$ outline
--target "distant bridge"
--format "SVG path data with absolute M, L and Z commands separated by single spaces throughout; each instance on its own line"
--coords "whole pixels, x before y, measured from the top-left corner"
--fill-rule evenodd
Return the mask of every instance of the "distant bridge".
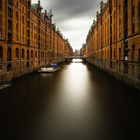
M 74 59 L 82 59 L 84 63 L 85 61 L 86 63 L 86 58 L 82 56 L 68 56 L 70 57 L 66 57 L 65 60 L 66 62 L 70 62 Z
M 65 58 L 69 59 L 84 59 L 86 57 L 80 56 L 70 56 Z

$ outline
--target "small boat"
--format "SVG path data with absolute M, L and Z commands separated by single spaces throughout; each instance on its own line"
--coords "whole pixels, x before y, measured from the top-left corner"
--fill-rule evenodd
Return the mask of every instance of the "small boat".
M 38 71 L 38 72 L 47 73 L 52 73 L 57 71 L 61 68 L 57 65 L 59 64 L 50 64 L 50 66 L 48 67 L 43 67 L 39 70 Z

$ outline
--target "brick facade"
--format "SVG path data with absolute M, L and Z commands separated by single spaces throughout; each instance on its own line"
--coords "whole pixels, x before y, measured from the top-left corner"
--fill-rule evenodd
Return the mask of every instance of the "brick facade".
M 65 55 L 72 55 L 72 49 L 69 43 L 66 43 L 66 41 L 60 33 L 56 29 L 56 28 L 47 12 L 42 12 L 42 8 L 39 0 L 37 4 L 31 4 L 31 0 L 0 0 L 0 83 L 8 81 L 15 77 L 31 72 L 38 69 L 43 66 L 47 65 L 51 62 L 55 63 L 64 61 Z M 64 53 L 67 51 L 67 54 Z
M 101 2 L 100 7 L 100 12 L 97 12 L 96 21 L 94 20 L 93 24 L 90 29 L 86 40 L 86 49 L 87 61 L 108 72 L 113 75 L 117 78 L 122 80 L 140 89 L 140 0 L 109 0 L 105 3 Z

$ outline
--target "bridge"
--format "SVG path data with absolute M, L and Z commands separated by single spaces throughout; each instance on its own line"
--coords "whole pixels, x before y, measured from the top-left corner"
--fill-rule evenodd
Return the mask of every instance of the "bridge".
M 86 57 L 80 56 L 68 56 L 70 57 L 66 57 L 65 60 L 66 62 L 70 62 L 74 59 L 82 59 L 84 63 L 85 61 L 86 63 Z

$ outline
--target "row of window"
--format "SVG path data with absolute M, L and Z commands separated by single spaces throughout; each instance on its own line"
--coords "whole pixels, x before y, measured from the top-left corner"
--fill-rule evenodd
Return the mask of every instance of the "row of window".
M 130 51 L 129 56 L 128 56 L 128 52 L 127 51 L 127 56 L 126 61 L 128 61 L 128 57 L 130 58 L 131 58 L 131 62 L 133 63 L 136 62 L 136 58 L 137 60 L 137 62 L 140 63 L 140 49 L 136 50 L 136 48 L 134 44 L 131 49 L 132 50 L 128 50 Z M 109 59 L 109 51 L 103 51 L 101 55 L 101 51 L 100 54 L 98 51 L 98 55 L 107 58 L 105 59 Z M 118 55 L 119 60 L 123 60 L 124 58 L 123 59 L 124 55 L 123 57 L 122 52 L 125 51 L 121 49 L 123 48 L 119 48 Z M 116 59 L 117 57 L 116 49 L 113 49 L 113 59 Z M 90 54 L 95 56 L 96 59 L 96 53 L 92 54 L 92 53 Z M 91 52 L 92 52 L 92 51 L 90 48 Z
M 7 55 L 7 61 L 11 61 L 12 53 L 12 49 L 10 48 L 8 48 Z M 34 55 L 34 53 L 32 49 L 31 52 L 28 50 L 27 51 L 27 60 L 29 60 L 31 56 L 31 59 L 33 59 Z M 3 49 L 4 48 L 0 47 L 0 61 L 4 60 L 3 59 Z M 16 48 L 15 53 L 16 59 L 19 59 L 19 50 L 20 49 Z M 22 59 L 25 59 L 25 51 L 23 48 L 21 51 L 21 55 Z M 39 58 L 41 55 L 42 58 L 45 57 L 45 53 L 43 52 L 42 51 L 40 56 L 39 54 Z M 36 52 L 35 50 L 35 56 L 37 59 L 38 54 L 37 50 Z

